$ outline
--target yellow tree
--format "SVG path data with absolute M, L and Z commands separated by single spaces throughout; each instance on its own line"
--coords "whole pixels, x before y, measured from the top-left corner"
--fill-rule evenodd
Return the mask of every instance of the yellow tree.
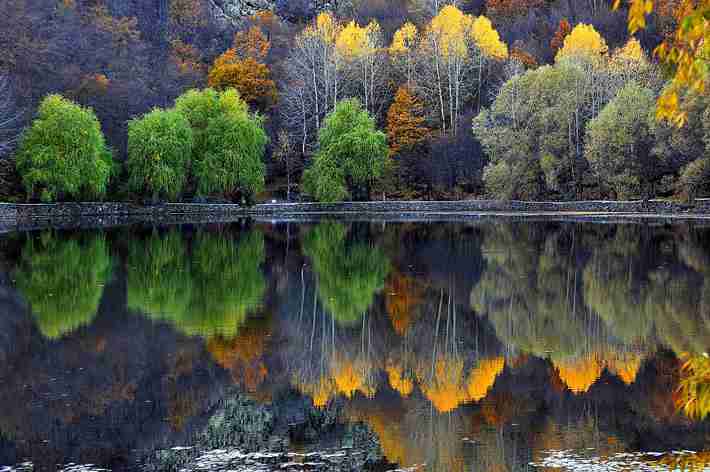
M 443 134 L 449 129 L 455 135 L 460 110 L 464 102 L 476 91 L 480 94 L 484 62 L 489 59 L 507 58 L 507 48 L 499 39 L 490 22 L 484 17 L 478 19 L 464 13 L 453 5 L 447 5 L 433 18 L 425 31 L 418 55 L 421 60 L 420 75 L 417 85 L 432 104 L 436 104 Z
M 657 103 L 657 118 L 671 121 L 678 125 L 683 125 L 687 119 L 687 112 L 682 109 L 681 96 L 688 90 L 702 95 L 705 91 L 710 73 L 710 0 L 680 0 L 674 12 L 678 25 L 675 30 L 655 51 L 658 57 L 675 71 L 670 86 L 664 90 Z M 659 0 L 629 0 L 629 30 L 632 34 L 646 27 L 646 16 L 652 13 Z M 621 0 L 615 0 L 614 8 L 621 6 Z
M 403 70 L 403 74 L 406 78 L 407 87 L 412 87 L 412 82 L 414 73 L 415 61 L 415 50 L 419 36 L 418 31 L 416 26 L 410 22 L 406 22 L 400 29 L 396 31 L 389 49 L 390 58 L 397 69 Z
M 382 93 L 384 89 L 384 62 L 382 58 L 382 37 L 380 25 L 375 21 L 364 27 L 360 26 L 352 20 L 350 23 L 340 30 L 335 43 L 336 53 L 340 67 L 346 82 L 344 86 L 359 89 L 365 109 L 372 113 L 378 113 L 378 107 L 381 103 Z
M 562 48 L 557 52 L 556 61 L 558 62 L 563 59 L 578 56 L 598 58 L 604 56 L 608 51 L 608 47 L 604 39 L 595 29 L 592 25 L 580 23 L 574 28 L 570 34 L 565 37 Z

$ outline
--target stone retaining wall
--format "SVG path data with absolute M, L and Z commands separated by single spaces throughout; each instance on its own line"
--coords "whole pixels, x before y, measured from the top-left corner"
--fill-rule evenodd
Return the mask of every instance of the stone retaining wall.
M 618 202 L 614 201 L 541 202 L 477 200 L 455 201 L 383 201 L 327 203 L 287 203 L 261 204 L 247 208 L 232 204 L 202 204 L 184 203 L 144 206 L 127 203 L 71 203 L 49 204 L 0 204 L 0 231 L 46 227 L 70 227 L 101 226 L 139 222 L 177 223 L 188 222 L 204 223 L 228 221 L 246 217 L 290 217 L 307 216 L 316 217 L 330 214 L 336 216 L 353 216 L 382 215 L 396 217 L 404 215 L 428 214 L 464 216 L 468 214 L 503 213 L 516 213 L 522 216 L 530 214 L 600 214 L 625 215 L 640 214 L 647 215 L 710 216 L 710 199 L 697 200 L 694 206 L 659 200 Z

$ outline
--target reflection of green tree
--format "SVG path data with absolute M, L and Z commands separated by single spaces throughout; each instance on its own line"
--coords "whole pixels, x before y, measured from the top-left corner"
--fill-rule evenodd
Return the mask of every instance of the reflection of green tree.
M 551 351 L 554 357 L 570 355 L 578 352 L 581 346 L 579 340 L 585 338 L 585 328 L 579 316 L 582 310 L 576 307 L 576 263 L 564 248 L 559 233 L 550 233 L 536 225 L 511 225 L 491 225 L 490 232 L 485 237 L 482 250 L 487 262 L 487 267 L 480 281 L 471 293 L 471 303 L 477 313 L 487 315 L 501 341 L 524 352 L 544 356 Z
M 644 265 L 649 262 L 642 251 L 640 228 L 635 225 L 619 225 L 613 238 L 603 237 L 591 242 L 596 249 L 584 272 L 584 295 L 588 306 L 603 319 L 615 337 L 626 343 L 644 339 L 648 336 L 652 326 L 652 321 L 643 309 L 644 303 L 648 294 L 648 288 Z
M 707 298 L 708 282 L 702 274 L 676 267 L 674 271 L 666 267 L 650 273 L 650 283 L 649 294 L 645 307 L 646 315 L 654 320 L 657 334 L 661 342 L 672 349 L 678 354 L 687 353 L 699 354 L 707 351 L 710 346 L 710 319 L 703 309 L 703 301 Z
M 196 236 L 191 258 L 188 254 L 186 245 L 178 231 L 171 231 L 164 236 L 154 233 L 146 244 L 135 240 L 129 252 L 128 297 L 129 307 L 145 312 L 150 317 L 171 322 L 188 335 L 233 337 L 246 319 L 248 313 L 258 307 L 267 285 L 259 268 L 265 259 L 263 234 L 253 231 L 237 240 L 229 238 L 227 234 L 202 232 Z
M 258 307 L 266 289 L 266 283 L 260 268 L 265 258 L 264 241 L 262 233 L 252 231 L 236 241 L 219 234 L 201 233 L 196 240 L 192 258 L 193 270 L 193 295 L 190 306 L 190 320 L 182 328 L 190 334 L 234 336 L 240 327 L 246 320 L 247 315 Z
M 304 251 L 311 260 L 318 278 L 318 290 L 321 301 L 336 320 L 343 324 L 354 324 L 368 310 L 376 293 L 383 289 L 386 276 L 389 270 L 389 263 L 383 251 L 378 247 L 358 242 L 348 244 L 346 240 L 347 230 L 343 224 L 332 222 L 323 222 L 309 232 L 304 239 Z
M 112 262 L 105 236 L 98 234 L 85 235 L 81 238 L 62 238 L 51 232 L 46 232 L 38 239 L 33 238 L 27 241 L 22 251 L 21 260 L 15 274 L 17 286 L 29 303 L 42 335 L 52 339 L 57 339 L 91 322 L 96 314 L 103 290 L 111 275 Z
M 127 287 L 127 302 L 130 309 L 141 311 L 154 318 L 169 320 L 183 320 L 189 317 L 189 305 L 192 293 L 192 280 L 188 264 L 187 248 L 179 232 L 174 230 L 162 235 L 156 231 L 146 240 L 132 238 L 129 243 Z

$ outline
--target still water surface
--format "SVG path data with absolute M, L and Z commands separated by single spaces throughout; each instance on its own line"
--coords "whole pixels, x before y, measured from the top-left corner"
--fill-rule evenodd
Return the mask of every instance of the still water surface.
M 548 221 L 484 220 L 468 223 L 249 223 L 172 227 L 137 227 L 77 232 L 51 231 L 5 235 L 0 242 L 0 470 L 234 470 L 238 471 L 311 470 L 534 471 L 703 470 L 710 465 L 710 423 L 691 420 L 676 407 L 683 355 L 702 355 L 710 345 L 710 228 L 699 223 L 653 224 L 648 222 L 613 224 Z

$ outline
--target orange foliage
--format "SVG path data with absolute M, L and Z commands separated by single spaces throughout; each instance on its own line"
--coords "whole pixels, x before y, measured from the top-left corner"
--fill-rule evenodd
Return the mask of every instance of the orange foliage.
M 486 0 L 486 6 L 488 14 L 499 17 L 509 17 L 509 18 L 525 14 L 530 9 L 540 7 L 544 5 L 544 0 Z
M 275 103 L 277 96 L 276 84 L 271 78 L 270 68 L 263 62 L 272 46 L 258 26 L 252 26 L 249 30 L 240 32 L 235 35 L 233 47 L 228 50 L 216 59 L 208 75 L 208 86 L 220 89 L 232 87 L 239 91 L 240 95 L 248 104 L 264 109 L 268 108 Z
M 207 344 L 207 348 L 217 363 L 230 372 L 234 382 L 242 386 L 249 392 L 255 392 L 259 386 L 266 378 L 268 371 L 261 358 L 264 352 L 269 331 L 259 328 L 247 328 L 242 329 L 237 337 L 230 339 L 225 339 L 221 337 L 215 337 L 210 339 Z
M 494 384 L 498 376 L 503 371 L 505 364 L 503 357 L 497 357 L 492 359 L 487 359 L 481 360 L 475 368 L 470 371 L 467 389 L 469 399 L 475 401 L 479 401 L 485 397 Z
M 405 377 L 404 370 L 401 365 L 398 365 L 390 362 L 386 369 L 388 376 L 390 386 L 403 397 L 407 397 L 412 393 L 414 385 L 413 380 Z
M 316 383 L 294 382 L 297 389 L 303 394 L 311 397 L 314 405 L 317 408 L 324 408 L 328 403 L 337 393 L 335 387 L 333 380 L 326 376 L 321 376 Z
M 603 368 L 602 363 L 595 354 L 577 359 L 568 359 L 554 363 L 561 379 L 573 393 L 582 393 L 587 392 L 592 385 L 598 380 L 601 375 Z
M 564 39 L 571 33 L 572 29 L 571 25 L 566 18 L 561 19 L 558 28 L 553 37 L 550 44 L 554 54 L 564 45 Z
M 236 89 L 240 95 L 248 104 L 262 108 L 269 108 L 276 100 L 277 94 L 275 82 L 270 78 L 271 73 L 267 65 L 259 62 L 255 58 L 238 59 L 235 49 L 230 49 L 217 58 L 208 76 L 208 85 L 213 88 L 222 89 L 231 87 Z
M 522 64 L 526 69 L 532 69 L 537 68 L 539 64 L 536 58 L 531 54 L 517 46 L 513 46 L 510 53 L 510 57 L 516 60 Z
M 338 392 L 344 395 L 349 399 L 353 397 L 356 392 L 360 392 L 367 397 L 372 397 L 375 392 L 374 388 L 369 385 L 366 374 L 367 366 L 362 362 L 353 362 L 349 360 L 345 360 L 340 362 L 336 362 L 333 370 L 333 374 L 336 388 Z
M 389 140 L 390 150 L 392 154 L 397 154 L 403 149 L 411 148 L 426 139 L 429 133 L 429 129 L 425 126 L 424 112 L 422 103 L 407 87 L 401 86 L 396 93 L 394 102 L 389 109 L 387 115 L 387 132 Z
M 414 308 L 421 302 L 424 292 L 424 287 L 413 278 L 408 277 L 398 272 L 393 274 L 387 279 L 386 294 L 386 308 L 394 329 L 402 337 L 412 322 Z
M 463 378 L 463 369 L 464 365 L 462 360 L 439 357 L 436 362 L 434 368 L 433 376 L 424 370 L 418 373 L 418 377 L 421 388 L 425 396 L 433 405 L 435 409 L 441 413 L 451 412 L 467 400 L 468 393 L 461 383 Z

